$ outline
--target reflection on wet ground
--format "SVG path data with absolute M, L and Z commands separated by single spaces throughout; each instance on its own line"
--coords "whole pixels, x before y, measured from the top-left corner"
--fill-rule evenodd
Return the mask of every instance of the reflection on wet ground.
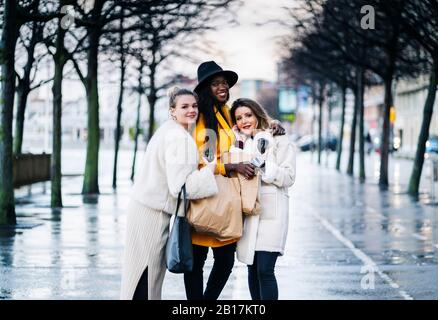
M 290 226 L 286 252 L 278 261 L 276 271 L 281 299 L 438 299 L 438 247 L 437 206 L 415 202 L 403 192 L 394 192 L 405 188 L 408 161 L 397 163 L 399 186 L 392 186 L 388 192 L 380 190 L 373 176 L 364 184 L 344 174 L 311 163 L 309 154 L 301 154 L 297 162 L 297 182 L 290 190 Z M 39 184 L 32 186 L 31 195 L 26 188 L 17 191 L 17 206 L 18 224 L 15 228 L 0 227 L 0 298 L 11 299 L 117 299 L 119 294 L 121 260 L 125 232 L 126 206 L 131 183 L 129 179 L 130 152 L 122 152 L 119 184 L 117 193 L 111 189 L 111 176 L 101 176 L 101 195 L 83 198 L 80 193 L 82 178 L 78 176 L 66 177 L 63 182 L 64 206 L 63 210 L 50 210 L 49 203 L 48 185 Z M 235 267 L 220 299 L 249 299 L 246 266 L 236 261 Z M 185 299 L 182 275 L 167 273 L 163 289 L 163 299 Z M 103 151 L 100 172 L 111 172 L 110 164 L 102 160 L 109 157 Z M 203 277 L 207 278 L 212 265 L 212 257 L 210 252 Z

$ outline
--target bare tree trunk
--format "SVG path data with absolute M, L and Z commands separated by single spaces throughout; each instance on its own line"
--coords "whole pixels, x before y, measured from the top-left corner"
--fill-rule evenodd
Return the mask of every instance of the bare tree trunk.
M 315 141 L 314 142 L 315 131 L 316 111 L 316 102 L 317 104 L 316 94 L 314 86 L 312 86 L 312 94 L 311 92 L 312 98 L 312 114 L 311 133 L 311 146 L 310 144 L 311 159 L 313 162 L 314 157 Z
M 330 136 L 330 127 L 332 116 L 332 102 L 329 96 L 329 99 L 327 99 L 327 108 L 328 114 L 327 118 L 326 135 L 326 141 L 325 145 L 326 149 L 326 165 L 328 168 L 329 160 L 329 156 L 331 151 L 329 146 Z M 330 97 L 332 94 L 333 96 L 333 91 L 331 87 L 330 89 Z
M 23 135 L 24 127 L 25 115 L 25 111 L 27 103 L 27 99 L 30 92 L 30 79 L 32 67 L 35 61 L 34 54 L 35 48 L 37 41 L 37 37 L 39 37 L 39 27 L 35 21 L 32 26 L 32 35 L 29 46 L 27 50 L 28 55 L 26 64 L 24 67 L 24 71 L 23 78 L 19 80 L 19 83 L 17 87 L 17 108 L 15 129 L 13 150 L 14 154 L 21 154 L 22 152 Z
M 82 194 L 99 194 L 98 173 L 99 147 L 100 143 L 99 110 L 98 79 L 98 51 L 100 35 L 100 28 L 92 28 L 89 36 L 88 63 L 88 72 L 86 80 L 87 84 L 86 86 L 88 110 L 88 122 L 87 126 L 88 130 L 87 141 L 87 151 Z
M 382 134 L 381 141 L 381 151 L 380 170 L 379 183 L 380 187 L 385 189 L 389 186 L 388 175 L 388 169 L 390 138 L 390 111 L 393 103 L 392 88 L 393 80 L 396 67 L 396 64 L 398 48 L 400 25 L 398 22 L 401 17 L 402 10 L 399 10 L 396 17 L 393 18 L 397 20 L 390 44 L 387 49 L 388 63 L 388 69 L 384 77 L 385 91 Z M 394 4 L 397 5 L 401 5 L 404 3 L 402 2 Z
M 142 62 L 139 69 L 138 90 L 138 95 L 139 93 L 138 100 L 135 129 L 134 140 L 134 144 L 133 161 L 131 171 L 131 177 L 130 177 L 133 182 L 134 179 L 136 162 L 136 158 L 138 146 L 138 140 L 140 129 L 140 120 L 141 102 L 143 91 L 142 84 L 143 68 L 143 64 Z
M 341 158 L 342 154 L 343 141 L 344 131 L 345 119 L 346 99 L 346 88 L 344 85 L 341 89 L 341 93 L 342 97 L 341 96 L 342 102 L 342 107 L 341 120 L 337 149 L 337 151 L 336 170 L 340 171 Z
M 18 35 L 16 0 L 4 0 L 4 11 L 2 37 L 0 44 L 0 64 L 1 68 L 0 87 L 0 189 L 0 225 L 16 223 L 13 183 L 13 165 L 12 142 L 13 144 L 12 132 L 13 112 L 15 88 L 15 72 L 14 68 L 15 60 L 15 48 Z
M 136 158 L 138 147 L 138 141 L 140 129 L 140 119 L 141 101 L 142 95 L 143 94 L 139 93 L 139 99 L 137 107 L 137 115 L 135 128 L 134 145 L 133 160 L 131 172 L 131 177 L 130 177 L 133 182 L 134 179 L 136 162 Z
M 62 139 L 62 92 L 63 72 L 67 59 L 64 45 L 64 41 L 66 30 L 62 29 L 61 22 L 58 22 L 58 27 L 56 43 L 56 52 L 54 56 L 54 66 L 55 64 L 54 78 L 52 90 L 53 96 L 53 123 L 52 144 L 53 142 L 51 160 L 51 208 L 58 208 L 62 207 L 62 180 L 61 161 Z
M 423 117 L 421 129 L 419 135 L 413 169 L 410 178 L 408 192 L 414 196 L 418 196 L 421 177 L 424 161 L 424 155 L 426 147 L 426 143 L 429 137 L 429 130 L 433 114 L 434 103 L 435 101 L 438 82 L 438 59 L 434 60 L 432 71 L 430 75 L 428 92 L 423 111 Z
M 323 110 L 324 96 L 323 98 L 324 90 L 324 85 L 321 81 L 320 83 L 319 94 L 318 100 L 319 98 L 319 110 L 318 129 L 318 164 L 321 164 L 322 142 L 322 126 L 323 114 Z
M 358 67 L 357 78 L 358 96 L 359 118 L 359 177 L 360 181 L 364 181 L 366 177 L 365 170 L 365 156 L 364 143 L 365 145 L 364 136 L 364 72 L 362 67 Z
M 118 156 L 121 134 L 121 123 L 122 109 L 124 89 L 125 73 L 126 66 L 125 65 L 124 42 L 124 33 L 122 30 L 120 33 L 120 41 L 119 45 L 121 50 L 120 52 L 121 56 L 120 62 L 121 64 L 120 68 L 121 72 L 119 97 L 117 107 L 117 115 L 115 137 L 114 164 L 113 169 L 113 178 L 112 185 L 113 189 L 117 189 L 117 170 Z M 121 19 L 121 30 L 123 27 L 123 19 Z
M 120 93 L 117 106 L 117 118 L 116 122 L 115 141 L 114 159 L 113 176 L 112 186 L 114 190 L 115 189 L 117 188 L 117 172 L 118 156 L 120 143 L 121 133 L 121 124 L 122 108 L 124 88 L 125 68 L 125 63 L 124 61 L 122 62 L 123 66 L 121 68 L 120 92 Z
M 347 174 L 352 175 L 354 174 L 354 159 L 355 153 L 356 133 L 357 121 L 357 117 L 359 106 L 358 95 L 356 91 L 355 93 L 355 99 L 353 117 L 351 125 L 351 133 L 350 140 L 349 153 L 349 157 L 347 169 Z
M 155 106 L 157 99 L 157 92 L 155 82 L 156 70 L 155 55 L 153 52 L 152 57 L 152 62 L 148 69 L 150 69 L 149 78 L 150 85 L 149 92 L 147 96 L 150 111 L 149 116 L 149 124 L 147 140 L 148 141 L 150 140 L 153 134 L 155 125 Z
M 390 132 L 390 111 L 392 104 L 392 82 L 393 80 L 392 77 L 385 79 L 385 96 L 383 116 L 383 127 L 382 131 L 380 151 L 381 153 L 380 170 L 379 185 L 385 189 L 388 185 L 388 168 L 389 148 L 390 140 L 389 142 Z
M 28 95 L 30 91 L 23 87 L 19 84 L 17 88 L 17 111 L 16 116 L 15 131 L 13 141 L 13 153 L 18 155 L 22 153 L 23 135 L 24 130 L 25 112 L 27 101 Z

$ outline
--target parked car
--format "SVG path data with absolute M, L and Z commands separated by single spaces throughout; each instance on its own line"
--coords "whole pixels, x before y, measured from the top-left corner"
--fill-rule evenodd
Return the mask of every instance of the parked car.
M 297 140 L 297 144 L 301 151 L 307 151 L 314 150 L 316 146 L 314 140 L 314 138 L 310 135 L 306 135 Z
M 310 135 L 308 135 L 301 137 L 297 142 L 297 144 L 301 151 L 307 151 L 316 150 L 318 147 L 318 138 Z M 332 135 L 330 135 L 327 140 L 323 135 L 321 142 L 323 150 L 328 149 L 332 151 L 336 151 L 337 145 L 337 140 L 336 136 Z
M 401 141 L 399 137 L 395 137 L 392 139 L 392 143 L 390 140 L 389 143 L 389 147 L 388 149 L 390 153 L 397 151 L 400 147 L 400 145 Z M 374 149 L 377 153 L 380 153 L 380 137 L 376 137 L 373 139 Z
M 427 142 L 426 143 L 426 153 L 432 154 L 438 154 L 438 136 L 430 136 Z
M 336 136 L 332 135 L 329 135 L 328 139 L 323 138 L 322 140 L 324 149 L 329 149 L 332 151 L 336 151 L 337 147 L 337 140 Z

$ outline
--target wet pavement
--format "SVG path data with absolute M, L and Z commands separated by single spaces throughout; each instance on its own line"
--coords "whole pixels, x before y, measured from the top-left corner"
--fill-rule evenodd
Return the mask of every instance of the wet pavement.
M 369 160 L 367 183 L 362 184 L 356 179 L 327 167 L 314 164 L 310 153 L 303 153 L 297 158 L 297 182 L 290 190 L 290 227 L 285 255 L 278 259 L 276 271 L 281 299 L 438 299 L 438 207 L 424 196 L 421 202 L 415 202 L 404 192 L 411 164 L 405 160 L 395 160 L 391 162 L 390 182 L 398 182 L 387 191 L 381 191 L 376 183 L 375 168 L 379 166 L 373 158 Z M 64 209 L 52 211 L 49 207 L 49 184 L 37 184 L 33 186 L 30 195 L 27 187 L 17 191 L 18 226 L 14 228 L 0 227 L 0 298 L 9 299 L 118 299 L 120 284 L 120 271 L 126 220 L 126 208 L 130 186 L 129 175 L 131 156 L 130 151 L 121 151 L 120 178 L 117 194 L 111 189 L 111 175 L 100 174 L 101 196 L 84 198 L 80 195 L 82 176 L 70 176 L 63 179 Z M 237 261 L 233 272 L 220 298 L 225 299 L 249 299 L 246 266 Z M 167 273 L 163 289 L 163 299 L 185 299 L 182 275 Z M 82 171 L 84 155 L 74 149 L 63 153 L 65 173 L 78 173 Z M 111 172 L 112 151 L 101 150 L 101 173 Z M 210 252 L 205 269 L 207 278 L 212 265 L 212 257 Z M 427 188 L 427 179 L 421 186 Z M 328 159 L 331 166 L 334 158 Z

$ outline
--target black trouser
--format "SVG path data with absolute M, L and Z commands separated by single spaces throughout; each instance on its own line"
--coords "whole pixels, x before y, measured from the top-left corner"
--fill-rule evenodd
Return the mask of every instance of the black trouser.
M 192 271 L 184 274 L 184 281 L 187 299 L 190 300 L 217 300 L 225 285 L 232 271 L 234 263 L 234 255 L 236 248 L 236 243 L 232 243 L 221 247 L 212 248 L 214 257 L 214 262 L 213 267 L 209 276 L 205 292 L 203 292 L 203 269 L 208 253 L 208 247 L 193 245 L 194 262 Z
M 253 300 L 278 300 L 278 288 L 277 283 L 274 272 L 275 268 L 275 264 L 279 253 L 277 252 L 256 251 L 255 253 L 253 265 L 248 265 L 248 282 L 251 296 Z
M 148 300 L 148 267 L 146 267 L 138 283 L 135 291 L 133 296 L 133 300 Z

